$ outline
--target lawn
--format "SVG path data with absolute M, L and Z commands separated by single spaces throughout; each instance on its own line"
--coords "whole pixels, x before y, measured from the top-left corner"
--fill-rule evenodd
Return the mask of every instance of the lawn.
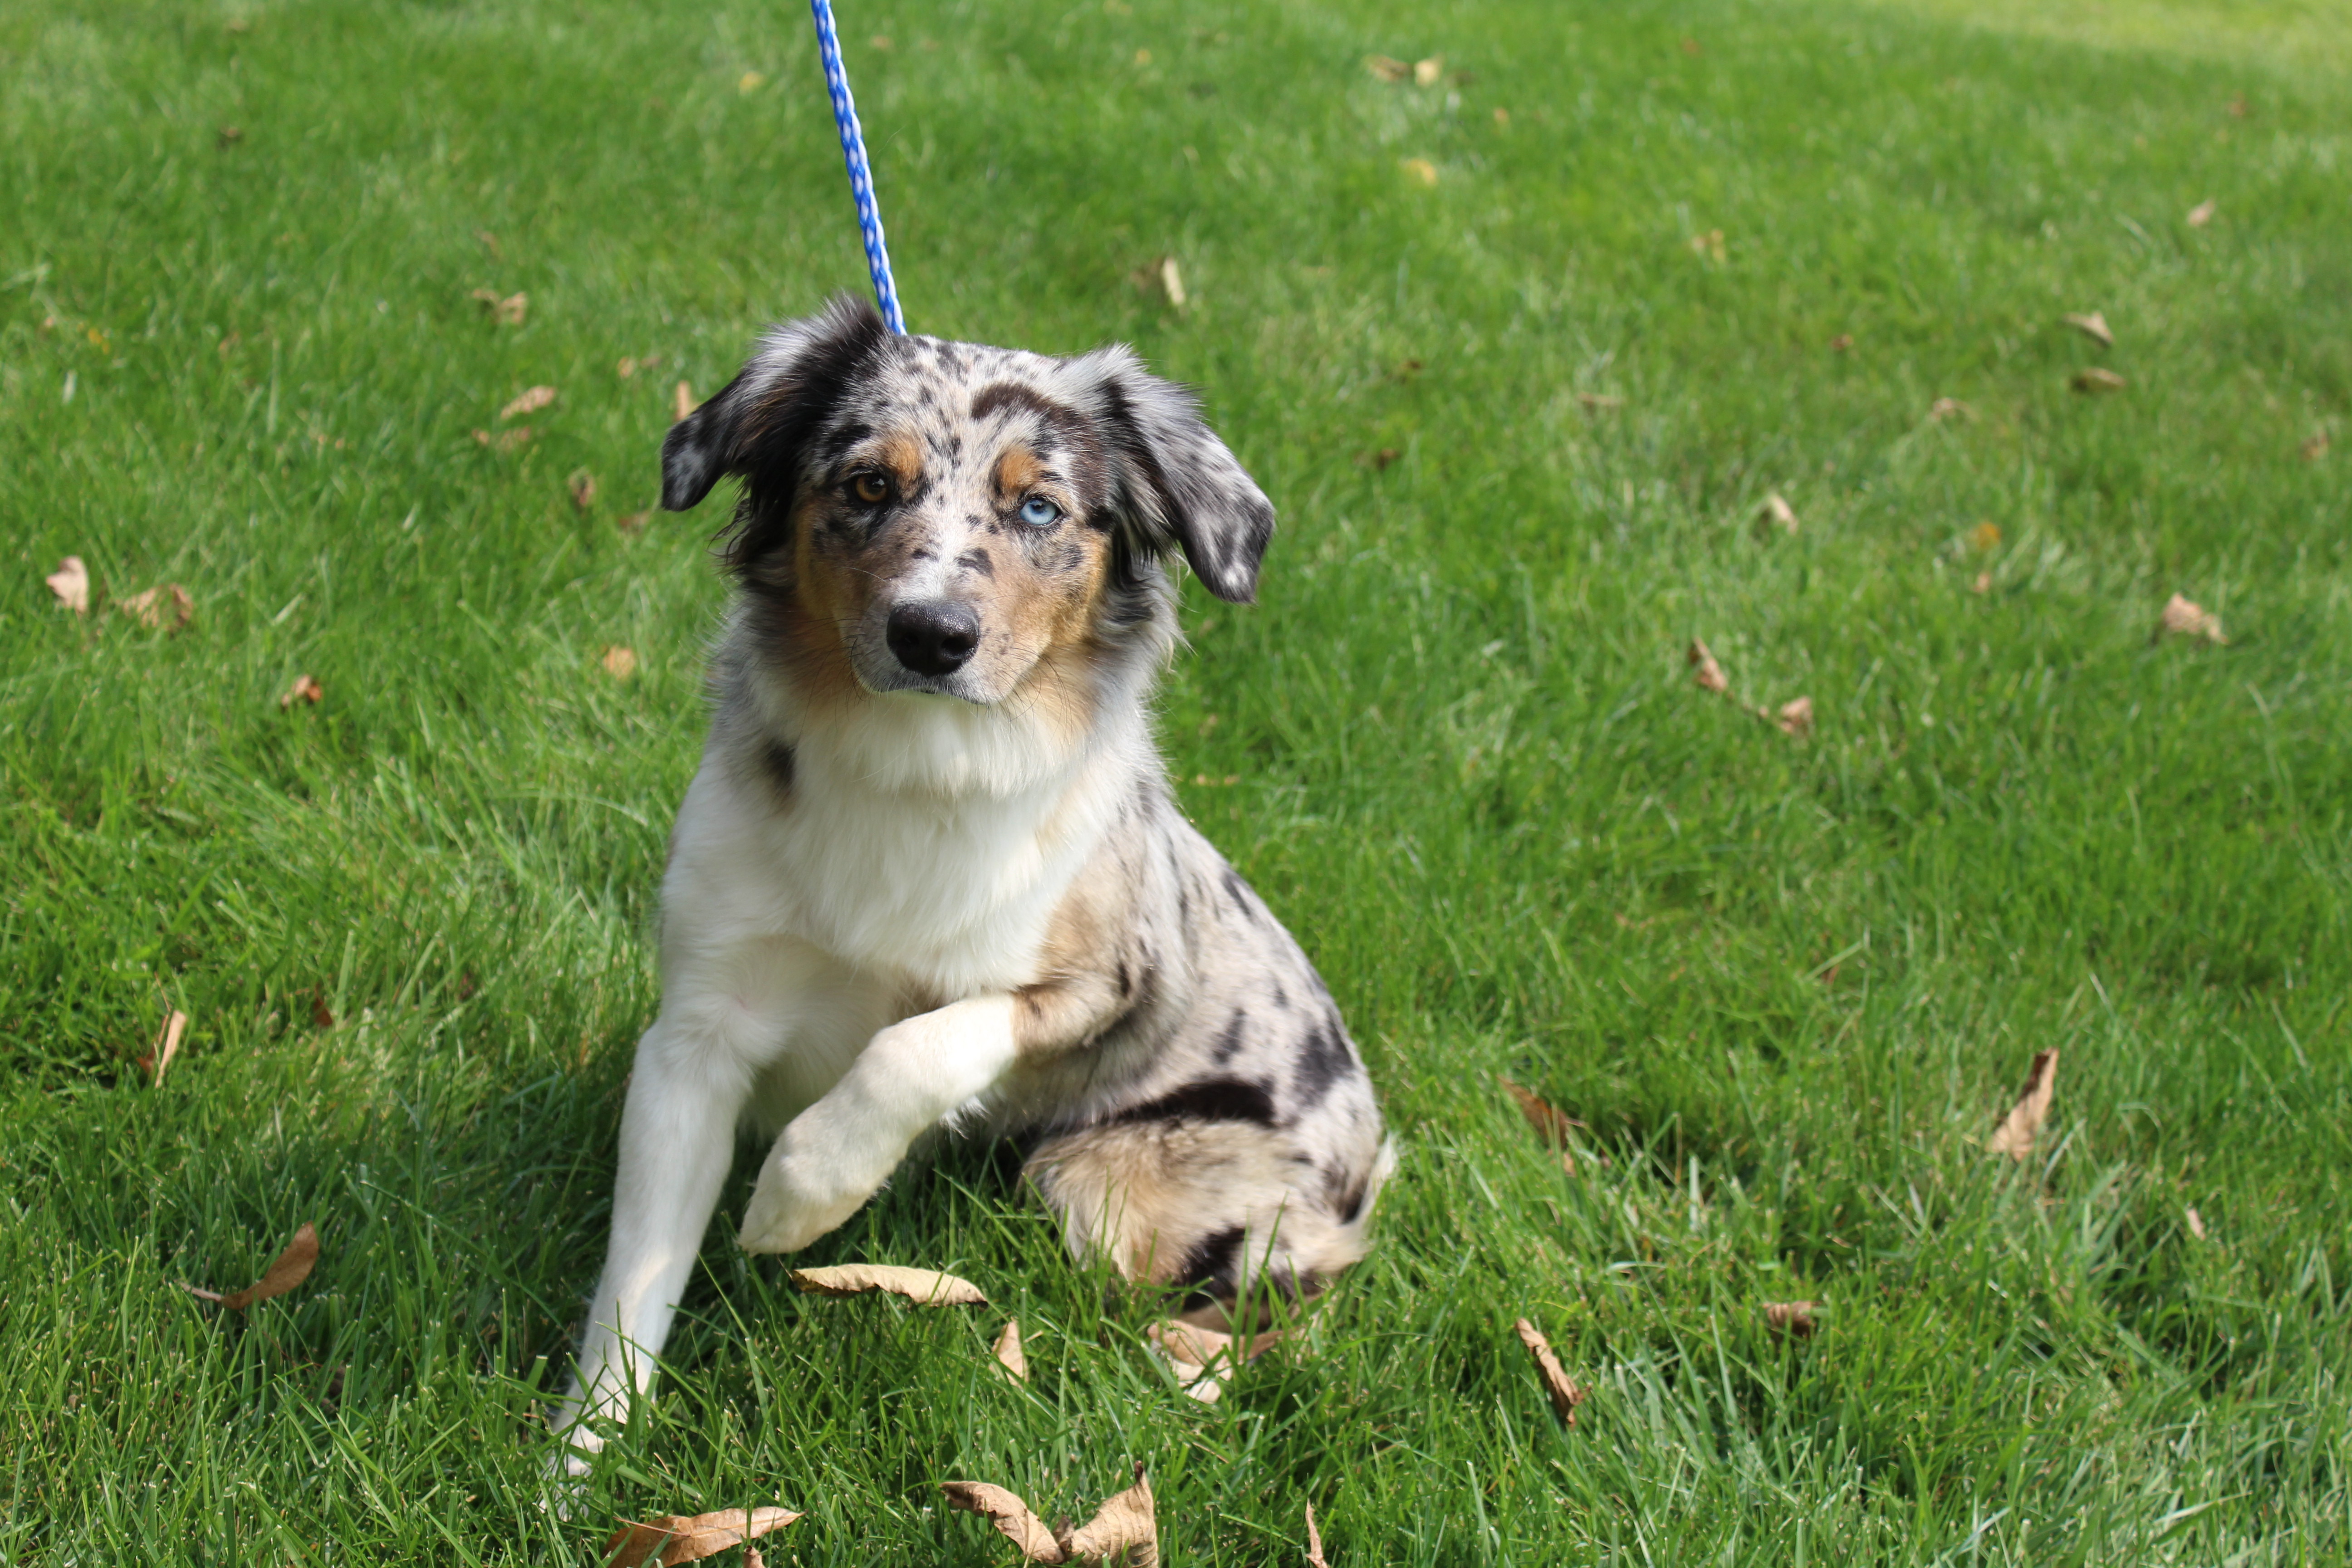
M 739 1161 L 654 1405 L 565 1516 L 546 1508 L 541 1426 L 600 1258 L 622 1085 L 657 996 L 650 939 L 667 829 L 701 742 L 700 658 L 725 595 L 706 547 L 725 507 L 646 518 L 678 383 L 707 395 L 761 325 L 864 279 L 806 16 L 795 4 L 16 1 L 0 13 L 0 1563 L 592 1563 L 615 1519 L 777 1502 L 808 1515 L 764 1545 L 776 1563 L 1009 1564 L 1014 1550 L 937 1490 L 974 1478 L 1081 1519 L 1146 1462 L 1169 1565 L 1301 1563 L 1310 1502 L 1333 1564 L 2323 1563 L 2352 1550 L 2352 17 L 2325 3 L 1469 5 L 848 0 L 843 26 L 912 327 L 1060 352 L 1120 338 L 1192 384 L 1284 515 L 1255 610 L 1189 592 L 1160 728 L 1187 808 L 1300 935 L 1352 1021 L 1402 1149 L 1372 1258 L 1213 1406 L 1186 1399 L 1013 1183 L 1011 1152 L 968 1148 L 917 1169 L 805 1258 L 951 1268 L 992 1296 L 978 1310 L 811 1298 L 731 1242 L 751 1168 Z M 236 1314 L 179 1289 L 249 1282 L 304 1221 L 324 1245 L 303 1287 Z M 2048 1125 L 2022 1162 L 1985 1146 L 2039 1050 L 2060 1053 Z M 1590 1397 L 1564 1426 L 1512 1329 L 1536 1321 Z M 1570 1171 L 1519 1119 L 1506 1075 L 1579 1120 Z M 2175 593 L 2212 613 L 2225 639 L 2150 636 Z M 42 580 L 69 553 L 88 563 L 89 614 L 63 610 Z M 162 1082 L 139 1064 L 171 1010 L 191 1021 Z M 1018 1315 L 1032 1377 L 1013 1384 L 987 1346 Z M 1764 1305 L 1816 1301 L 1811 1336 L 1775 1332 Z M 1696 637 L 1731 689 L 1694 683 Z

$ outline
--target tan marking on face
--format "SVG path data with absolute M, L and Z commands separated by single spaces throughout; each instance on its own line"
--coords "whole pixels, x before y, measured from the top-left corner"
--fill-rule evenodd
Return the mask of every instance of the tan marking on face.
M 1029 494 L 1047 479 L 1046 468 L 1025 443 L 1016 442 L 1007 447 L 998 458 L 994 475 L 995 492 L 1001 505 L 1012 506 Z
M 911 490 L 922 478 L 921 446 L 910 433 L 900 431 L 885 436 L 877 454 L 878 461 L 896 479 L 898 493 L 905 494 Z

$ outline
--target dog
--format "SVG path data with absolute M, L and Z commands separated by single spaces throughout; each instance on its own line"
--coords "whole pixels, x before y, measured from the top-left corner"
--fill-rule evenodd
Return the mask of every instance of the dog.
M 1220 599 L 1251 604 L 1275 510 L 1184 391 L 1150 374 L 1124 345 L 1066 358 L 889 332 L 870 307 L 845 299 L 769 331 L 733 382 L 670 428 L 662 450 L 663 507 L 686 511 L 730 475 L 741 493 L 719 553 L 739 587 L 710 663 L 712 725 L 675 825 L 662 890 L 660 1010 L 638 1044 L 622 1121 L 609 1250 L 557 1427 L 574 1474 L 646 1393 L 742 1128 L 772 1139 L 740 1228 L 740 1245 L 761 1254 L 801 1250 L 847 1220 L 931 1132 L 1034 1139 L 1024 1169 L 1076 1258 L 1100 1261 L 1204 1326 L 1234 1325 L 1273 1294 L 1305 1300 L 1363 1255 L 1373 1202 L 1395 1161 L 1365 1068 L 1328 990 L 1297 942 L 1178 807 L 1150 732 L 1150 689 L 1178 642 L 1171 552 Z

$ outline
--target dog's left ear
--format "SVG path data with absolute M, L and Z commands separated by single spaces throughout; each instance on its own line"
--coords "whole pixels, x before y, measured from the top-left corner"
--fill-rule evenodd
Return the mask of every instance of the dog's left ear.
M 1276 521 L 1274 507 L 1222 440 L 1208 428 L 1190 391 L 1149 374 L 1127 347 L 1118 344 L 1086 355 L 1072 363 L 1080 393 L 1108 438 L 1116 501 L 1144 549 L 1157 552 L 1180 544 L 1194 574 L 1217 597 L 1242 605 L 1255 602 L 1259 566 Z

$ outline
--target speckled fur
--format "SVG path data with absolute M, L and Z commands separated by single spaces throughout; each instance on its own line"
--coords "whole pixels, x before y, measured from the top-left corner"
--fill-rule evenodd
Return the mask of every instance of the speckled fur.
M 714 721 L 703 762 L 680 812 L 664 888 L 663 1007 L 640 1044 L 623 1127 L 612 1245 L 562 1421 L 574 1450 L 598 1446 L 590 1415 L 620 1415 L 649 1375 L 725 1172 L 729 1130 L 740 1123 L 774 1137 L 741 1230 L 754 1250 L 793 1251 L 855 1213 L 914 1144 L 940 1131 L 1032 1139 L 1027 1173 L 1071 1245 L 1213 1323 L 1268 1291 L 1307 1295 L 1361 1256 L 1373 1200 L 1392 1160 L 1368 1078 L 1331 997 L 1293 938 L 1176 806 L 1149 730 L 1149 691 L 1176 641 L 1172 590 L 1161 560 L 1179 550 L 1212 593 L 1247 603 L 1274 521 L 1271 507 L 1181 391 L 1150 376 L 1123 347 L 1067 359 L 886 333 L 869 309 L 838 300 L 823 315 L 776 329 L 733 383 L 673 429 L 664 447 L 665 506 L 690 508 L 725 474 L 743 480 L 724 553 L 742 589 L 713 660 Z M 890 610 L 914 599 L 967 606 L 980 632 L 968 663 L 924 676 L 891 652 Z M 1051 525 L 1020 521 L 1036 497 L 1058 510 Z

